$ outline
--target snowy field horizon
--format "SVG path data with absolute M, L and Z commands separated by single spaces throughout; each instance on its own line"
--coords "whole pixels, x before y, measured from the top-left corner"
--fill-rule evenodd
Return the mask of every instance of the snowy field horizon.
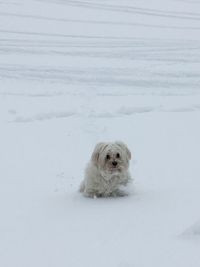
M 0 229 L 0 267 L 103 267 L 200 267 L 200 216 L 199 211 L 200 193 L 200 125 L 200 1 L 190 0 L 168 0 L 162 3 L 157 0 L 109 0 L 105 1 L 95 0 L 80 1 L 72 0 L 0 0 L 0 7 L 0 137 L 0 208 L 1 212 Z M 133 155 L 130 165 L 130 171 L 134 180 L 129 197 L 122 198 L 92 199 L 83 197 L 78 191 L 79 185 L 83 178 L 85 167 L 97 142 L 121 140 L 127 144 Z

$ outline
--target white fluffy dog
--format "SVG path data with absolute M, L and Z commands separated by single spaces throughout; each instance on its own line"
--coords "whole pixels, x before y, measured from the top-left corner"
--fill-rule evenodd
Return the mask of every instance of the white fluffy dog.
M 129 165 L 129 161 L 131 158 L 131 153 L 127 147 L 123 142 L 105 143 L 102 142 L 97 144 L 94 150 L 90 161 L 85 171 L 85 176 L 80 186 L 80 190 L 85 196 L 92 197 L 106 197 L 125 196 L 126 194 L 122 189 L 123 186 L 126 186 L 129 181 L 131 181 L 131 177 L 128 169 Z

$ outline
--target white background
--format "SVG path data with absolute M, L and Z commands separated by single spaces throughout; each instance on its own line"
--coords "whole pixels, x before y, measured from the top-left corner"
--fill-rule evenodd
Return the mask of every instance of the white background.
M 189 0 L 123 0 L 79 0 L 0 0 L 0 267 L 163 267 L 200 267 L 200 216 L 199 212 L 200 192 L 200 57 L 200 2 Z M 78 188 L 84 174 L 84 168 L 97 141 L 110 141 L 121 140 L 128 144 L 133 156 L 130 168 L 134 180 L 133 188 L 129 197 L 112 199 L 86 199 L 78 193 Z

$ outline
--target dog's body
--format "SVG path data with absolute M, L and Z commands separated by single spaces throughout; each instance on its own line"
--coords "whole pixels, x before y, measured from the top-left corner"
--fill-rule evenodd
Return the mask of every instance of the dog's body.
M 81 183 L 80 190 L 85 196 L 92 197 L 102 197 L 119 196 L 123 196 L 127 194 L 122 191 L 122 187 L 127 185 L 131 181 L 131 177 L 128 169 L 129 165 L 129 161 L 131 158 L 131 154 L 129 150 L 125 144 L 121 142 L 116 142 L 114 143 L 98 143 L 95 148 L 90 161 L 85 171 L 85 176 L 83 182 Z

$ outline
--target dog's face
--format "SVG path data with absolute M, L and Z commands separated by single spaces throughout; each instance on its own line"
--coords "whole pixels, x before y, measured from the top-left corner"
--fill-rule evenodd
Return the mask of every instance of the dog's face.
M 92 155 L 92 162 L 102 171 L 109 174 L 118 173 L 122 172 L 128 169 L 129 165 L 129 161 L 131 158 L 131 153 L 125 144 L 121 142 L 117 142 L 113 143 L 98 143 L 96 146 Z

